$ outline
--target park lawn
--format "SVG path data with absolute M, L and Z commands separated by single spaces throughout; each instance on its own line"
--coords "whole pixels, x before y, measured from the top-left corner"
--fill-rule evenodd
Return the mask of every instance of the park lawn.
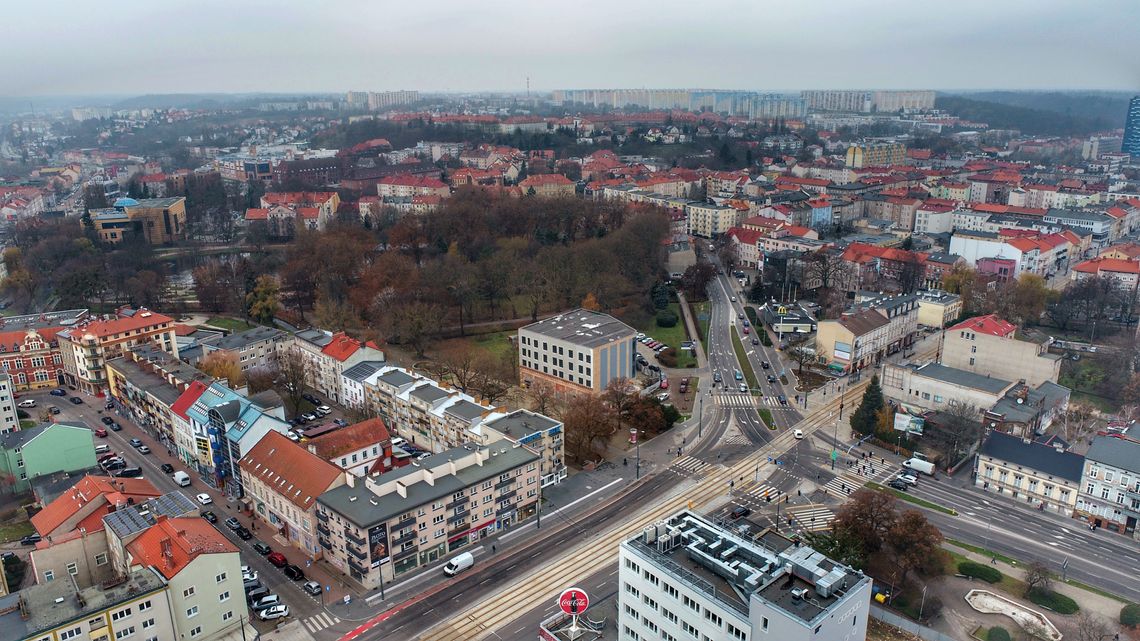
M 21 521 L 17 522 L 0 525 L 0 543 L 6 543 L 18 540 L 27 535 L 34 533 L 35 530 L 30 521 Z
M 739 366 L 747 384 L 754 394 L 759 392 L 760 388 L 743 344 L 738 333 L 735 325 L 731 328 L 733 347 Z
M 710 322 L 709 320 L 710 310 L 710 305 L 708 301 L 690 304 L 690 309 L 697 323 L 700 335 L 698 338 L 703 346 L 707 351 Z
M 681 343 L 689 340 L 684 325 L 684 320 L 678 303 L 672 302 L 666 309 L 677 315 L 678 320 L 676 325 L 666 328 L 657 326 L 655 315 L 650 317 L 644 326 L 637 327 L 637 331 L 645 334 L 673 348 L 677 355 L 677 368 L 696 367 L 696 359 L 692 351 L 681 349 Z
M 476 349 L 486 352 L 496 358 L 507 358 L 514 355 L 514 350 L 509 338 L 517 334 L 517 331 L 504 331 L 472 336 L 468 339 Z
M 243 320 L 225 317 L 215 316 L 208 319 L 206 324 L 217 328 L 229 330 L 236 332 L 244 331 L 256 327 L 255 325 Z

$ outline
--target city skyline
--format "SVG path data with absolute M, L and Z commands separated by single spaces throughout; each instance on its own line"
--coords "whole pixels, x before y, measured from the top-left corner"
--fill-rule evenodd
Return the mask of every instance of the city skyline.
M 838 3 L 809 7 L 723 3 L 694 15 L 680 14 L 643 1 L 597 6 L 597 19 L 569 20 L 550 7 L 500 0 L 477 15 L 357 2 L 342 3 L 337 12 L 300 8 L 210 2 L 157 7 L 134 2 L 71 23 L 53 24 L 60 7 L 26 4 L 9 9 L 9 23 L 15 25 L 10 51 L 34 53 L 7 56 L 0 71 L 21 96 L 176 93 L 337 93 L 352 89 L 373 90 L 412 89 L 427 92 L 513 91 L 546 91 L 565 88 L 698 87 L 780 92 L 802 89 L 939 89 L 953 91 L 1003 89 L 1129 90 L 1140 85 L 1140 66 L 1116 50 L 1128 25 L 1140 20 L 1140 6 L 1120 0 L 1100 5 L 1095 12 L 1078 3 L 955 3 L 954 12 L 988 17 L 950 30 L 931 18 L 928 7 L 879 0 L 854 6 Z M 43 48 L 39 26 L 47 23 L 69 47 Z M 591 2 L 575 15 L 591 16 Z

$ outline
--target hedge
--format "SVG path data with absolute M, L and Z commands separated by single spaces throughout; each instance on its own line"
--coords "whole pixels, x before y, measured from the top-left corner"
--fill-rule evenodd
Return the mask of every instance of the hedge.
M 665 311 L 658 312 L 656 316 L 656 323 L 658 327 L 667 328 L 676 326 L 679 320 L 677 314 L 669 310 L 663 310 Z
M 1027 599 L 1036 604 L 1061 614 L 1075 614 L 1079 609 L 1078 604 L 1072 599 L 1064 595 L 1051 591 L 1035 589 L 1026 594 Z
M 1133 627 L 1140 626 L 1140 605 L 1136 604 L 1128 604 L 1123 607 L 1120 614 L 1120 623 L 1125 626 Z
M 1011 635 L 1005 628 L 998 626 L 994 626 L 989 629 L 986 636 L 987 641 L 1011 641 Z
M 961 561 L 957 567 L 959 573 L 966 576 L 982 580 L 992 584 L 1000 582 L 1002 578 L 1002 573 L 994 567 L 970 561 Z

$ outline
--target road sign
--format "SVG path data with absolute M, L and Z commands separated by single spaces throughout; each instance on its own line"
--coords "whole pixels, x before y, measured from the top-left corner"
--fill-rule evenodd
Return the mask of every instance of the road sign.
M 838 451 L 836 449 L 832 449 L 830 457 L 832 461 L 834 461 L 838 459 L 839 455 Z
M 581 615 L 589 606 L 589 599 L 586 593 L 580 588 L 573 587 L 563 591 L 560 596 L 558 603 L 561 610 L 565 613 L 571 615 Z

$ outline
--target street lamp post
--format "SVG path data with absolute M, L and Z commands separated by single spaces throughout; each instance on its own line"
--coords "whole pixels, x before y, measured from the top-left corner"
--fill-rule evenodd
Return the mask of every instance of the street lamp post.
M 703 396 L 699 396 L 699 401 L 698 429 L 698 440 L 702 437 L 703 422 Z
M 922 592 L 922 598 L 920 602 L 919 619 L 921 621 L 923 612 L 926 592 L 928 586 L 924 585 Z
M 639 430 L 635 428 L 631 428 L 630 432 L 635 444 L 636 451 L 635 480 L 640 479 L 640 447 Z
M 835 448 L 831 457 L 831 470 L 835 471 L 835 463 L 838 456 L 838 439 L 837 435 L 838 425 L 842 416 L 844 405 L 842 397 L 837 418 L 834 424 L 833 441 L 833 447 Z

